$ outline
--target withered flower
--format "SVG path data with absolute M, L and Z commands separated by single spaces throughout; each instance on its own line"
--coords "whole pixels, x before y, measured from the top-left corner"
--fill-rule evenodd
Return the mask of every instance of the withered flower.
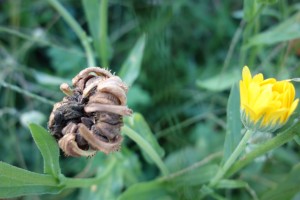
M 128 88 L 119 77 L 112 74 L 107 70 L 97 67 L 90 67 L 83 70 L 76 76 L 72 79 L 73 89 L 66 83 L 61 84 L 60 89 L 67 95 L 62 101 L 55 104 L 49 119 L 48 127 L 51 133 L 58 141 L 59 146 L 67 155 L 76 157 L 81 156 L 93 156 L 97 151 L 101 151 L 107 154 L 111 152 L 119 150 L 123 138 L 120 134 L 120 130 L 123 124 L 123 116 L 132 114 L 132 110 L 126 106 L 126 95 Z

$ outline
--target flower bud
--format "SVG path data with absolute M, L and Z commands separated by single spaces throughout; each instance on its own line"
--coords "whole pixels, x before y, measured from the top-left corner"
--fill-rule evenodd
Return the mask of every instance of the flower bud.
M 278 81 L 273 78 L 265 79 L 261 73 L 256 75 L 253 78 L 248 67 L 244 66 L 242 74 L 242 79 L 240 82 L 240 103 L 241 119 L 246 128 L 254 131 L 267 132 L 273 132 L 284 125 L 297 107 L 299 99 L 295 99 L 295 89 L 292 83 L 286 80 Z

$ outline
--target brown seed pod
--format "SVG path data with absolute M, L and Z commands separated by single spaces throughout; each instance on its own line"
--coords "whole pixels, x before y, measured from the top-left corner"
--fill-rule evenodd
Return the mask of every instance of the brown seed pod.
M 90 67 L 83 70 L 76 76 L 72 79 L 73 89 L 66 83 L 61 84 L 60 89 L 67 95 L 62 101 L 55 104 L 49 119 L 48 126 L 51 133 L 58 141 L 60 147 L 67 155 L 76 157 L 81 156 L 93 156 L 97 151 L 101 151 L 107 154 L 111 152 L 119 150 L 123 138 L 120 134 L 120 130 L 123 124 L 123 120 L 122 116 L 127 115 L 131 115 L 133 111 L 126 107 L 126 95 L 128 88 L 118 76 L 113 75 L 107 70 L 97 67 Z

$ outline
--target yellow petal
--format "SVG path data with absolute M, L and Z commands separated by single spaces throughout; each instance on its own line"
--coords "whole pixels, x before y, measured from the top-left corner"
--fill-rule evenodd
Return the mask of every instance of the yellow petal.
M 253 109 L 249 106 L 247 104 L 243 104 L 244 110 L 248 117 L 250 117 L 250 119 L 254 122 L 256 122 L 260 119 L 258 118 L 257 117 L 257 116 Z
M 289 116 L 294 112 L 297 107 L 299 100 L 300 99 L 296 99 L 292 104 L 289 110 L 288 116 Z
M 266 79 L 259 84 L 263 85 L 261 86 L 269 84 L 274 84 L 276 81 L 276 79 L 272 78 L 268 78 L 270 79 Z
M 253 77 L 253 81 L 259 83 L 263 81 L 263 74 L 260 73 L 258 74 Z
M 252 79 L 251 73 L 248 67 L 246 66 L 244 66 L 242 73 L 242 77 L 244 82 L 245 82 L 246 85 L 250 85 L 249 84 Z

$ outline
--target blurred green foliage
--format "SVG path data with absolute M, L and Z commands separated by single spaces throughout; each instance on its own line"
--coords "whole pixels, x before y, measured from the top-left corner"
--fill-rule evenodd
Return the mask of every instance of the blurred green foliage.
M 222 158 L 225 136 L 231 128 L 235 130 L 232 141 L 228 141 L 231 136 L 226 137 L 225 148 L 236 143 L 240 127 L 237 113 L 239 106 L 233 98 L 227 106 L 231 86 L 240 79 L 241 68 L 245 65 L 249 66 L 253 72 L 263 72 L 266 76 L 281 79 L 300 77 L 300 3 L 296 0 L 247 0 L 241 1 L 233 0 L 215 1 L 185 0 L 172 1 L 164 0 L 145 0 L 141 1 L 127 0 L 59 0 L 61 4 L 87 34 L 97 66 L 106 66 L 121 76 L 130 84 L 128 99 L 129 107 L 138 113 L 134 115 L 136 122 L 131 118 L 126 119 L 128 125 L 148 141 L 163 160 L 171 175 L 164 177 L 154 163 L 136 143 L 126 137 L 120 152 L 106 156 L 99 153 L 92 159 L 64 157 L 61 152 L 60 163 L 62 173 L 69 177 L 102 177 L 99 183 L 87 188 L 65 190 L 55 195 L 26 196 L 19 199 L 128 199 L 199 199 L 204 192 L 210 193 L 209 189 L 201 186 L 210 180 L 215 173 Z M 12 84 L 46 99 L 56 102 L 61 100 L 63 95 L 59 90 L 59 83 L 70 82 L 71 78 L 88 65 L 86 53 L 77 34 L 60 13 L 51 6 L 50 1 L 26 0 L 0 0 L 0 81 Z M 45 127 L 53 105 L 1 86 L 0 109 L 0 160 L 9 164 L 38 173 L 43 173 L 43 159 L 33 139 L 27 126 L 29 122 L 38 123 Z M 218 194 L 212 194 L 210 198 L 251 199 L 257 196 L 263 199 L 296 199 L 300 197 L 299 178 L 299 144 L 291 142 L 273 151 L 263 160 L 257 160 L 233 177 L 244 182 L 225 181 Z M 30 175 L 16 169 L 16 173 L 24 173 L 25 178 Z M 233 150 L 225 149 L 225 157 Z M 298 94 L 300 85 L 295 83 Z

